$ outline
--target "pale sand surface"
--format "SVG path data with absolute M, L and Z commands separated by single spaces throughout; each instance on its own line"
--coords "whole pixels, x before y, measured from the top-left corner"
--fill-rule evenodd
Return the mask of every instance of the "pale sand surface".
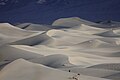
M 100 25 L 98 26 L 104 26 L 101 24 L 99 24 L 84 20 L 81 19 L 76 17 L 71 17 L 73 18 L 64 18 L 54 21 L 52 25 L 44 25 L 28 23 L 20 24 L 16 26 L 14 26 L 8 23 L 0 23 L 0 70 L 1 68 L 0 75 L 0 80 L 120 80 L 120 28 L 116 29 L 100 28 L 96 26 Z M 81 75 L 76 75 L 79 74 Z

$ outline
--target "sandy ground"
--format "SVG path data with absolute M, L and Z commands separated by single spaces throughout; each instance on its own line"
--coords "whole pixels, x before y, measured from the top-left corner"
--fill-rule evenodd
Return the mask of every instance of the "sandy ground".
M 56 20 L 52 25 L 43 25 L 28 23 L 21 24 L 14 26 L 8 23 L 0 23 L 0 76 L 0 80 L 120 80 L 120 29 L 118 28 L 113 28 L 109 29 L 96 27 L 99 25 L 99 26 L 103 26 L 105 25 L 95 23 L 81 19 L 76 17 L 71 17 L 73 18 L 64 18 Z

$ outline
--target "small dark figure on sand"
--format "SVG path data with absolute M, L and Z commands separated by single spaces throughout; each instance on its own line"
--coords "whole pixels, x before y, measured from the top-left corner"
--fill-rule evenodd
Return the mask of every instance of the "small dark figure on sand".
M 69 72 L 71 72 L 70 69 Z

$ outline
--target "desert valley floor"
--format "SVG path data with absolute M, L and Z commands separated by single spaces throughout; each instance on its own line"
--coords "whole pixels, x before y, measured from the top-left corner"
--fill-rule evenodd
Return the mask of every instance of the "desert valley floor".
M 114 24 L 110 25 L 108 25 L 97 23 L 92 22 L 81 19 L 77 17 L 72 17 L 70 18 L 62 18 L 55 21 L 54 21 L 52 25 L 47 25 L 28 23 L 22 23 L 14 24 L 14 26 L 8 23 L 0 23 L 0 80 L 120 80 L 120 28 L 116 27 L 116 28 L 111 26 L 118 26 L 115 24 L 120 24 L 119 22 L 115 22 L 113 21 Z

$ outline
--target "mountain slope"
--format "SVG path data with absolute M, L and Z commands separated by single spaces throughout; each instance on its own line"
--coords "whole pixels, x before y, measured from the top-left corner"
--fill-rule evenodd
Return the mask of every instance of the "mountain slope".
M 86 0 L 82 1 L 84 0 L 44 0 L 46 1 L 40 0 L 38 1 L 34 0 L 30 0 L 32 1 L 24 0 L 25 1 L 18 0 L 21 2 L 14 4 L 10 2 L 0 8 L 0 22 L 9 22 L 13 23 L 20 22 L 26 22 L 41 23 L 46 24 L 44 23 L 50 24 L 55 20 L 62 17 L 73 17 L 77 16 L 85 19 L 93 21 L 106 20 L 116 20 L 120 21 L 119 17 L 120 11 L 119 12 L 120 4 L 119 6 L 120 1 L 118 0 L 89 0 L 91 1 Z

